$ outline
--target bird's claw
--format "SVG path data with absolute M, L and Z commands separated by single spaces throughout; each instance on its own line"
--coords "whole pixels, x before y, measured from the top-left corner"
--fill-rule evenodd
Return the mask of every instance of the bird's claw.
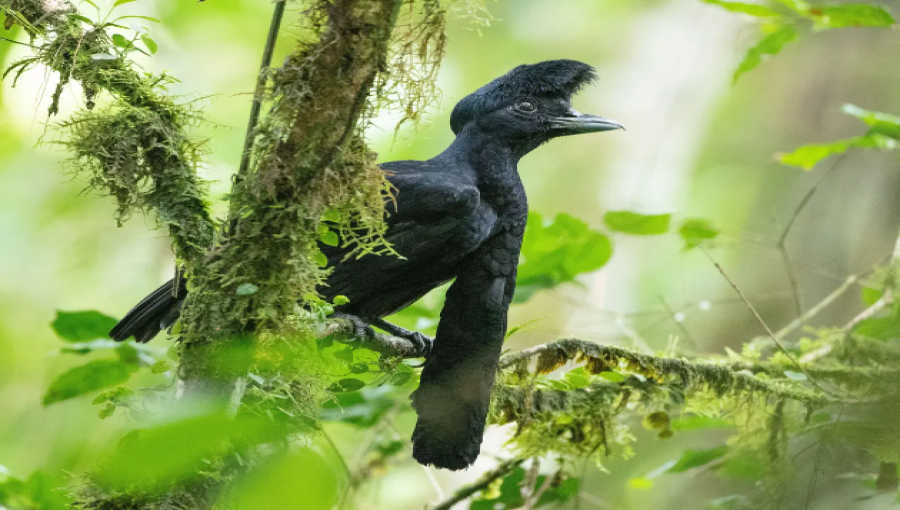
M 411 332 L 405 338 L 413 344 L 417 353 L 421 353 L 423 357 L 427 357 L 430 353 L 433 345 L 433 339 L 419 332 Z

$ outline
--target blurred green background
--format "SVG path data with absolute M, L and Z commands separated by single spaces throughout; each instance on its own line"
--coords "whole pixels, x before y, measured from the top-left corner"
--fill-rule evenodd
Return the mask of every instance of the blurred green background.
M 418 129 L 406 127 L 395 140 L 393 128 L 399 117 L 389 113 L 377 118 L 368 135 L 381 160 L 430 158 L 450 143 L 449 114 L 456 100 L 517 65 L 555 58 L 577 59 L 596 66 L 601 80 L 574 99 L 576 109 L 620 120 L 628 131 L 559 139 L 527 156 L 519 165 L 533 209 L 548 218 L 563 211 L 600 228 L 604 211 L 622 209 L 710 219 L 723 231 L 713 255 L 776 329 L 795 316 L 795 307 L 777 239 L 805 193 L 821 178 L 830 161 L 809 173 L 779 165 L 772 155 L 806 143 L 823 142 L 864 133 L 861 123 L 839 111 L 844 103 L 900 114 L 900 34 L 895 30 L 844 30 L 808 35 L 732 85 L 731 73 L 759 32 L 756 22 L 695 0 L 500 0 L 486 2 L 492 19 L 479 23 L 451 14 L 448 50 L 440 75 L 441 103 Z M 141 216 L 116 229 L 113 201 L 82 192 L 86 183 L 57 171 L 64 154 L 51 143 L 57 135 L 45 112 L 56 78 L 38 70 L 25 74 L 14 89 L 8 79 L 0 87 L 0 463 L 21 478 L 40 468 L 61 484 L 69 483 L 68 474 L 87 469 L 129 422 L 120 416 L 100 422 L 86 397 L 42 407 L 41 397 L 51 379 L 80 360 L 53 355 L 60 344 L 48 326 L 57 310 L 99 310 L 117 317 L 171 275 L 173 261 L 165 234 Z M 541 318 L 509 342 L 513 350 L 567 336 L 662 351 L 676 334 L 690 352 L 718 354 L 764 332 L 702 252 L 683 252 L 677 234 L 654 237 L 616 237 L 612 263 L 574 284 L 543 292 L 511 312 L 510 326 Z M 142 0 L 123 7 L 123 12 L 159 17 L 163 24 L 149 27 L 160 48 L 156 56 L 138 61 L 150 71 L 167 71 L 182 81 L 171 90 L 205 103 L 208 121 L 195 135 L 209 138 L 210 156 L 203 171 L 215 196 L 222 197 L 238 162 L 255 74 L 272 7 L 260 0 Z M 787 242 L 803 304 L 808 308 L 836 288 L 849 275 L 863 272 L 890 253 L 900 226 L 900 181 L 896 155 L 851 152 L 826 179 L 798 219 Z M 709 447 L 725 437 L 709 431 L 679 434 L 662 449 L 653 433 L 638 438 L 634 460 L 611 459 L 605 473 L 588 469 L 579 508 L 701 508 L 710 499 L 734 492 L 751 483 L 721 479 L 714 474 L 659 476 L 651 487 L 629 485 L 627 480 L 644 477 L 687 447 Z M 356 508 L 418 508 L 438 498 L 436 484 L 447 493 L 495 463 L 485 454 L 469 472 L 428 474 L 412 462 L 369 485 L 355 501 Z M 847 508 L 858 494 L 857 481 L 823 487 L 809 508 Z M 862 309 L 858 292 L 850 292 L 815 319 L 814 324 L 840 324 Z M 337 424 L 332 432 L 338 446 L 351 460 L 360 434 Z M 290 11 L 275 63 L 290 49 L 298 12 Z M 29 53 L 27 48 L 0 42 L 0 62 L 7 64 Z M 490 430 L 484 451 L 501 452 L 507 431 Z M 79 91 L 65 92 L 61 119 L 81 104 Z M 413 416 L 397 421 L 408 438 Z M 881 508 L 882 501 L 856 503 Z

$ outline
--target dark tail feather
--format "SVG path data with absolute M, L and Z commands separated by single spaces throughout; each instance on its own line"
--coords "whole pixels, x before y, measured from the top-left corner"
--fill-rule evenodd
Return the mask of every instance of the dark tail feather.
M 159 332 L 173 324 L 177 319 L 186 294 L 183 279 L 179 278 L 178 288 L 175 290 L 175 279 L 168 281 L 145 298 L 129 311 L 109 333 L 110 337 L 117 341 L 123 341 L 133 336 L 138 343 L 146 343 L 156 336 Z
M 413 435 L 413 457 L 422 464 L 453 470 L 465 469 L 475 461 L 479 453 L 490 403 L 490 396 L 496 373 L 499 351 L 488 346 L 481 346 L 476 352 L 468 351 L 448 359 L 438 356 L 430 356 L 422 372 L 420 385 L 413 397 L 413 402 L 418 418 Z

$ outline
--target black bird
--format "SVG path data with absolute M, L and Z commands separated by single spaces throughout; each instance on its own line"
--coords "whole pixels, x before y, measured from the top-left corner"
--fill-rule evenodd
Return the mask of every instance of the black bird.
M 428 161 L 396 161 L 380 165 L 396 191 L 395 202 L 388 203 L 386 238 L 404 258 L 372 255 L 344 260 L 348 248 L 321 246 L 333 271 L 319 292 L 329 300 L 340 294 L 349 297 L 349 303 L 338 308 L 336 315 L 350 318 L 367 332 L 370 324 L 420 343 L 428 341 L 424 336 L 392 325 L 381 319 L 411 304 L 432 289 L 455 278 L 447 294 L 435 340 L 425 360 L 420 385 L 411 398 L 419 418 L 413 434 L 414 457 L 423 464 L 456 470 L 470 466 L 479 455 L 496 370 L 507 326 L 507 311 L 515 289 L 517 267 L 528 211 L 525 190 L 516 170 L 519 159 L 550 139 L 561 136 L 620 129 L 622 125 L 612 120 L 577 112 L 570 106 L 571 95 L 596 78 L 593 67 L 573 60 L 556 60 L 519 66 L 459 101 L 451 114 L 451 128 L 457 137 L 445 151 Z M 172 280 L 143 300 L 110 332 L 117 341 L 133 336 L 139 342 L 145 342 L 176 320 L 187 290 Z

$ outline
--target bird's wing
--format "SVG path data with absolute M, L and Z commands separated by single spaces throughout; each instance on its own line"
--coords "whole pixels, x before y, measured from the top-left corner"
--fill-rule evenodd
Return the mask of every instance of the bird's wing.
M 350 299 L 348 310 L 375 316 L 381 316 L 395 311 L 415 300 L 429 290 L 453 277 L 456 263 L 477 247 L 489 235 L 496 217 L 492 209 L 481 203 L 478 188 L 453 176 L 423 166 L 421 162 L 400 162 L 382 166 L 389 172 L 388 178 L 395 189 L 395 197 L 386 204 L 388 228 L 384 237 L 401 257 L 393 255 L 353 257 L 350 253 L 352 246 L 322 247 L 333 270 L 322 293 L 329 298 L 342 294 Z

